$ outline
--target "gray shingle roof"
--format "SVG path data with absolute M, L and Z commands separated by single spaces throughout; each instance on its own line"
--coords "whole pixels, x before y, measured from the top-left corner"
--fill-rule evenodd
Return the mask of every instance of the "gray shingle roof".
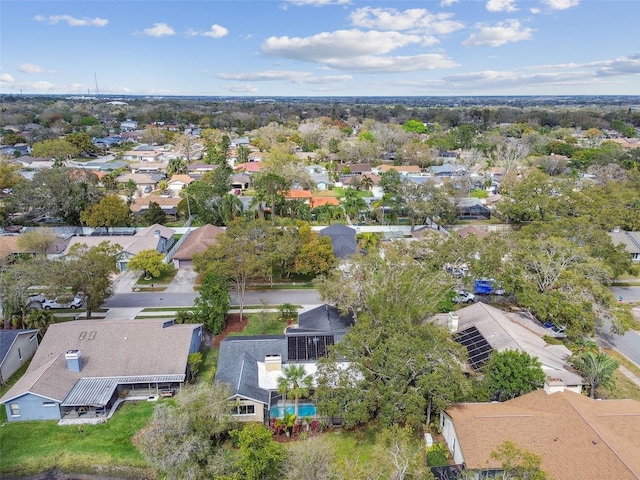
M 264 362 L 266 355 L 280 355 L 283 363 L 287 363 L 287 341 L 284 335 L 276 336 L 236 337 L 227 337 L 221 342 L 216 373 L 214 382 L 230 384 L 233 395 L 239 395 L 269 404 L 270 392 L 259 387 L 258 378 L 257 361 Z
M 330 237 L 335 257 L 340 258 L 344 258 L 357 252 L 356 230 L 341 224 L 335 224 L 320 230 L 319 235 Z
M 345 332 L 353 325 L 353 315 L 348 315 L 344 316 L 340 314 L 339 310 L 332 306 L 325 304 L 301 313 L 298 320 L 299 328 L 290 331 L 291 334 L 318 332 L 334 333 Z
M 59 401 L 64 399 L 80 379 L 85 378 L 162 375 L 184 375 L 187 367 L 187 360 L 194 331 L 200 328 L 201 324 L 172 325 L 164 327 L 169 322 L 161 319 L 139 320 L 82 320 L 53 324 L 49 328 L 26 373 L 2 398 L 3 402 L 29 392 Z M 67 368 L 65 353 L 70 350 L 80 350 L 83 368 L 80 372 L 72 372 Z
M 6 330 L 2 329 L 0 332 L 0 366 L 3 362 L 9 352 L 15 340 L 19 335 L 28 334 L 33 334 L 39 331 L 35 329 L 23 330 Z

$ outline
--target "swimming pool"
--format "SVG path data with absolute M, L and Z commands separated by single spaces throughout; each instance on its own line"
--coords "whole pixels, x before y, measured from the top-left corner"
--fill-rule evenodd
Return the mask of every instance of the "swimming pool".
M 309 403 L 300 403 L 298 407 L 298 415 L 300 418 L 309 417 L 314 417 L 316 414 L 316 405 Z M 283 418 L 285 410 L 291 414 L 295 413 L 294 412 L 294 405 L 289 403 L 286 407 L 277 405 L 270 408 L 270 416 L 274 418 Z

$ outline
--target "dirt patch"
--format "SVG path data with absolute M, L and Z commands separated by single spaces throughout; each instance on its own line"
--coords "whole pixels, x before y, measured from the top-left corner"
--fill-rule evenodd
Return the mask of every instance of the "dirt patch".
M 248 321 L 246 317 L 241 318 L 239 314 L 231 314 L 227 316 L 225 328 L 220 334 L 213 337 L 213 348 L 219 348 L 221 342 L 228 334 L 233 332 L 235 333 L 242 332 L 246 326 Z

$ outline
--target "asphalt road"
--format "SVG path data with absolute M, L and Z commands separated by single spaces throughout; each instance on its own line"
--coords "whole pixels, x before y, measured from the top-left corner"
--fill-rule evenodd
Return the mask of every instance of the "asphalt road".
M 108 308 L 123 307 L 173 307 L 192 306 L 198 296 L 198 292 L 179 292 L 175 293 L 159 292 L 138 292 L 136 293 L 117 293 L 107 300 L 104 307 Z M 275 305 L 286 303 L 291 303 L 295 305 L 312 305 L 321 303 L 317 291 L 313 289 L 293 289 L 289 290 L 249 290 L 245 292 L 245 305 L 259 305 L 264 298 L 268 304 Z M 236 296 L 233 292 L 230 305 L 234 306 L 239 305 Z
M 610 333 L 609 324 L 605 323 L 599 335 L 602 342 L 611 347 L 619 351 L 636 364 L 640 366 L 640 333 L 634 330 L 626 332 L 624 335 L 615 335 Z M 640 287 L 633 286 L 627 287 L 613 287 L 612 292 L 618 298 L 622 297 L 622 302 L 640 303 Z M 636 317 L 640 322 L 640 307 L 634 307 L 634 313 Z

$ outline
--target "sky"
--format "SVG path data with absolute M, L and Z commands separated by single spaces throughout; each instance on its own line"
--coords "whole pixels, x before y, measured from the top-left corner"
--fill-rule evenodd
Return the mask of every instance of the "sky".
M 63 94 L 262 96 L 441 96 L 472 95 L 640 95 L 640 0 L 410 0 L 196 0 L 61 1 L 1 0 L 0 5 L 0 93 Z

